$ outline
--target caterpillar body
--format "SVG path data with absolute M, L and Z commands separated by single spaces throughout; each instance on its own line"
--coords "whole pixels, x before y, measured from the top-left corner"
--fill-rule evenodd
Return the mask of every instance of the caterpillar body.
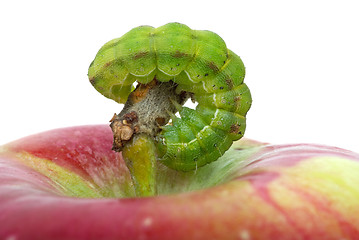
M 231 146 L 232 142 L 239 139 L 243 136 L 246 126 L 246 114 L 250 107 L 252 101 L 249 89 L 243 82 L 245 74 L 245 69 L 241 58 L 227 48 L 225 42 L 216 34 L 210 31 L 198 30 L 193 30 L 185 25 L 177 23 L 170 23 L 160 27 L 141 26 L 133 29 L 124 35 L 105 44 L 99 51 L 90 66 L 88 74 L 91 83 L 103 95 L 120 103 L 125 103 L 130 93 L 134 88 L 132 84 L 136 81 L 145 85 L 155 78 L 161 82 L 172 81 L 178 85 L 176 91 L 190 92 L 198 103 L 195 110 L 185 107 L 179 109 L 180 118 L 172 117 L 172 124 L 164 126 L 158 137 L 157 142 L 160 161 L 169 167 L 178 170 L 187 171 L 192 170 L 218 159 Z

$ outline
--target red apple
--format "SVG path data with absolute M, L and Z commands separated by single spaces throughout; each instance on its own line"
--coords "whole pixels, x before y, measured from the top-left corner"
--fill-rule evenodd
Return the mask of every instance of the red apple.
M 134 195 L 129 174 L 119 153 L 112 152 L 112 133 L 109 127 L 101 125 L 75 127 L 55 130 L 27 137 L 3 146 L 0 151 L 0 239 L 131 239 L 317 239 L 359 239 L 359 155 L 345 150 L 332 147 L 312 145 L 282 145 L 276 146 L 244 140 L 238 142 L 219 160 L 192 173 L 175 172 L 164 167 L 160 168 L 157 180 L 159 196 L 144 198 L 130 198 Z

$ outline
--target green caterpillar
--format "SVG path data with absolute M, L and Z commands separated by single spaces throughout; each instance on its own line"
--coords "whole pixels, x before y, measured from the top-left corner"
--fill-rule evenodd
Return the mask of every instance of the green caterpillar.
M 181 118 L 173 118 L 171 125 L 166 125 L 158 136 L 157 143 L 160 161 L 171 168 L 184 171 L 192 170 L 218 159 L 231 146 L 232 142 L 239 139 L 243 136 L 246 126 L 246 114 L 250 107 L 252 101 L 249 89 L 243 82 L 245 74 L 245 68 L 240 57 L 227 48 L 225 42 L 216 34 L 210 31 L 193 30 L 185 25 L 177 23 L 170 23 L 160 27 L 141 26 L 133 29 L 120 38 L 108 42 L 100 49 L 90 66 L 88 74 L 91 83 L 103 95 L 120 103 L 125 103 L 130 93 L 134 88 L 132 84 L 136 81 L 145 85 L 155 78 L 161 82 L 172 81 L 177 84 L 177 92 L 185 91 L 191 93 L 198 104 L 195 110 L 183 106 L 179 112 Z

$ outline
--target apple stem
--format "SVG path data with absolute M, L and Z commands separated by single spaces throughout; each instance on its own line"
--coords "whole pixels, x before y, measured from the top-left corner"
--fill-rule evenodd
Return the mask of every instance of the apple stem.
M 156 176 L 156 149 L 155 144 L 152 138 L 146 134 L 138 134 L 133 137 L 131 141 L 124 146 L 122 151 L 122 155 L 124 159 L 131 176 L 135 191 L 137 197 L 143 197 L 152 196 L 156 195 L 156 182 L 155 184 Z
M 113 150 L 118 152 L 122 151 L 122 155 L 129 170 L 137 196 L 152 196 L 156 194 L 156 188 L 155 184 L 157 163 L 157 150 L 155 144 L 155 138 L 161 131 L 162 126 L 166 125 L 170 119 L 177 111 L 176 105 L 183 105 L 190 95 L 186 92 L 176 93 L 177 84 L 171 81 L 167 82 L 158 82 L 155 78 L 147 84 L 138 84 L 135 90 L 130 93 L 124 107 L 121 112 L 113 117 L 110 121 L 110 125 L 114 135 Z

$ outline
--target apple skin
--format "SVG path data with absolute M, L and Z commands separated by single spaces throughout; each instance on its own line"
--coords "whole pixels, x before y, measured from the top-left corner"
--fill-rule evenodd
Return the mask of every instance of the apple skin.
M 332 147 L 305 144 L 277 145 L 264 144 L 249 140 L 242 140 L 236 143 L 215 167 L 223 167 L 223 176 L 212 171 L 210 163 L 203 171 L 209 178 L 195 178 L 203 173 L 201 169 L 191 175 L 162 170 L 163 175 L 174 181 L 169 183 L 159 177 L 159 187 L 166 189 L 161 196 L 142 198 L 134 198 L 129 175 L 120 154 L 112 151 L 112 133 L 109 127 L 104 125 L 74 127 L 54 130 L 27 137 L 2 146 L 0 150 L 0 239 L 148 239 L 350 239 L 359 239 L 359 155 L 349 151 Z M 223 181 L 209 186 L 204 185 L 217 177 Z M 194 191 L 189 191 L 192 181 L 196 181 Z M 169 194 L 176 189 L 176 193 Z

